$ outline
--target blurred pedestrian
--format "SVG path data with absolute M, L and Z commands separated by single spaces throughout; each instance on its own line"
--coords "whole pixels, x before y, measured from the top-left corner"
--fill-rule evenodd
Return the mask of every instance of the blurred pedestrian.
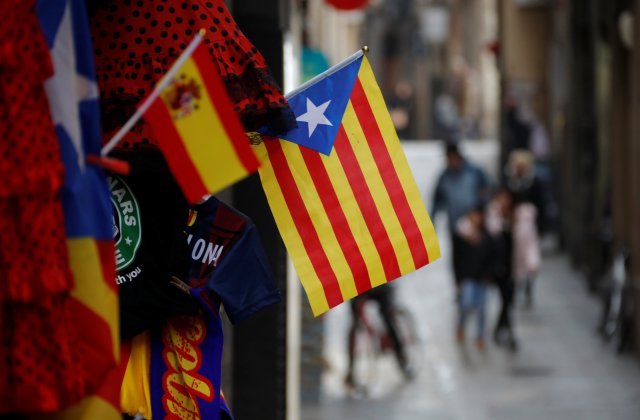
M 462 279 L 458 321 L 456 337 L 459 343 L 463 343 L 465 339 L 465 328 L 468 317 L 475 312 L 477 325 L 475 343 L 478 350 L 483 351 L 485 347 L 485 318 L 488 284 L 495 257 L 495 245 L 486 228 L 484 210 L 481 205 L 466 213 L 468 214 L 459 220 L 457 226 L 457 231 L 460 238 L 459 257 L 465 262 L 459 266 L 459 273 Z
M 463 262 L 459 255 L 461 239 L 456 232 L 456 226 L 459 220 L 471 210 L 485 203 L 489 189 L 487 177 L 482 170 L 464 158 L 455 143 L 447 143 L 446 152 L 447 166 L 439 177 L 434 193 L 432 213 L 433 219 L 440 210 L 445 210 L 448 216 L 449 230 L 452 241 L 452 260 L 456 290 L 458 290 L 461 280 L 460 267 Z
M 546 212 L 547 201 L 544 186 L 542 181 L 536 172 L 535 160 L 533 155 L 530 151 L 522 149 L 517 149 L 510 153 L 507 164 L 505 168 L 506 181 L 506 185 L 518 202 L 527 202 L 533 205 L 536 210 L 536 217 L 535 221 L 538 231 L 541 232 L 544 227 L 544 216 Z
M 356 334 L 359 328 L 370 328 L 364 313 L 366 302 L 375 302 L 392 348 L 394 352 L 398 366 L 406 380 L 414 379 L 415 373 L 413 366 L 409 365 L 406 350 L 400 336 L 399 330 L 393 313 L 394 309 L 394 298 L 393 287 L 390 283 L 385 283 L 370 290 L 350 300 L 352 318 L 352 322 L 348 336 L 348 368 L 345 380 L 345 385 L 352 390 L 358 387 L 357 381 L 354 375 L 354 368 L 356 360 Z
M 528 150 L 530 147 L 531 133 L 532 129 L 524 114 L 528 114 L 523 109 L 523 107 L 518 105 L 514 97 L 508 96 L 505 100 L 505 140 L 506 154 L 508 155 L 514 150 L 519 149 Z
M 517 345 L 511 313 L 515 291 L 515 286 L 512 269 L 513 253 L 512 221 L 513 199 L 509 190 L 503 186 L 495 195 L 487 206 L 486 215 L 487 230 L 493 239 L 495 248 L 495 258 L 493 263 L 492 276 L 500 294 L 501 306 L 494 331 L 494 341 L 499 345 L 506 345 L 512 350 L 517 350 Z
M 540 263 L 540 252 L 539 235 L 544 230 L 544 215 L 546 211 L 547 202 L 543 184 L 536 172 L 533 154 L 527 150 L 518 149 L 511 152 L 505 171 L 507 176 L 506 183 L 514 198 L 513 223 L 513 274 L 517 288 L 524 291 L 526 305 L 531 306 L 533 302 L 533 285 Z
M 541 258 L 538 231 L 536 223 L 537 209 L 533 204 L 520 198 L 516 197 L 513 213 L 513 273 L 517 287 L 524 291 L 525 299 L 525 303 L 529 308 L 533 303 L 533 289 L 535 278 L 539 269 Z
M 389 112 L 393 123 L 399 138 L 404 140 L 410 138 L 412 121 L 414 94 L 412 85 L 405 81 L 400 81 L 395 86 L 393 95 L 390 98 L 388 104 Z

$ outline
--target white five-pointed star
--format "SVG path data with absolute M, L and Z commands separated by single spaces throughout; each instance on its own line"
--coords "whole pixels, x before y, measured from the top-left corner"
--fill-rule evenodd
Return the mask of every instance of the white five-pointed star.
M 78 157 L 78 165 L 81 169 L 85 166 L 80 122 L 79 105 L 80 101 L 98 98 L 98 88 L 96 82 L 77 73 L 76 66 L 75 46 L 73 37 L 70 2 L 68 1 L 56 35 L 51 53 L 54 69 L 54 75 L 44 83 L 48 96 L 51 114 L 55 124 L 63 127 L 70 137 Z
M 306 103 L 307 108 L 307 112 L 297 117 L 296 120 L 306 122 L 308 123 L 309 136 L 310 138 L 318 125 L 325 125 L 332 126 L 331 122 L 324 114 L 331 101 L 330 100 L 318 106 L 316 106 L 308 97 Z
M 131 245 L 132 241 L 130 238 L 131 237 L 126 237 L 125 240 L 126 244 L 129 246 Z

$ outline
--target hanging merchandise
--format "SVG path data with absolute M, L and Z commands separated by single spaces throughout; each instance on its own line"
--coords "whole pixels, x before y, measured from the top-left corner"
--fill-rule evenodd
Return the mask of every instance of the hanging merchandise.
M 201 201 L 204 197 L 217 192 L 257 170 L 259 163 L 244 133 L 218 75 L 209 58 L 202 40 L 207 31 L 201 30 L 151 92 L 139 105 L 137 110 L 126 123 L 101 150 L 102 160 L 119 142 L 143 115 L 154 131 L 155 138 L 165 156 L 174 176 L 189 202 L 193 204 Z
M 117 292 L 114 283 L 115 270 L 113 257 L 114 249 L 111 228 L 111 210 L 106 177 L 102 170 L 85 162 L 85 155 L 98 152 L 101 144 L 100 116 L 92 48 L 89 42 L 89 29 L 84 0 L 42 0 L 37 3 L 38 16 L 49 47 L 54 66 L 54 74 L 46 83 L 47 94 L 59 141 L 65 168 L 65 181 L 61 191 L 70 264 L 75 283 L 69 300 L 68 315 L 76 327 L 77 336 L 69 338 L 69 345 L 75 352 L 74 363 L 66 376 L 85 378 L 87 395 L 77 404 L 51 415 L 59 419 L 118 419 L 120 412 L 117 399 L 118 385 L 109 380 L 116 369 L 119 353 Z
M 69 294 L 73 286 L 65 239 L 63 210 L 59 195 L 63 180 L 63 169 L 56 132 L 50 116 L 44 84 L 53 72 L 48 49 L 37 18 L 35 1 L 0 1 L 0 11 L 4 20 L 0 28 L 0 164 L 0 305 L 0 413 L 43 412 L 58 410 L 78 400 L 86 391 L 87 379 L 83 371 L 75 372 L 77 356 L 81 356 L 72 344 L 77 337 L 76 326 L 68 313 L 71 304 Z
M 0 198 L 0 268 L 3 280 L 0 290 L 0 301 L 14 301 L 29 302 L 43 296 L 48 296 L 71 290 L 73 283 L 67 263 L 68 259 L 64 239 L 62 206 L 58 197 L 58 192 L 63 183 L 64 171 L 55 130 L 50 116 L 44 83 L 53 73 L 49 52 L 36 15 L 35 1 L 0 1 L 0 11 L 7 20 L 0 27 L 0 76 L 0 156 Z
M 416 270 L 440 257 L 440 252 L 435 232 L 368 61 L 361 51 L 306 83 L 288 97 L 300 124 L 299 128 L 281 137 L 286 140 L 266 141 L 257 147 L 265 157 L 260 170 L 261 181 L 280 232 L 309 299 L 314 314 L 318 315 L 368 290 Z M 308 146 L 323 145 L 322 155 Z
M 256 282 L 271 283 L 271 275 L 263 256 L 255 227 L 244 216 L 212 197 L 203 203 L 190 208 L 172 177 L 159 151 L 150 148 L 137 151 L 122 151 L 116 155 L 131 164 L 130 176 L 112 176 L 109 181 L 112 205 L 114 209 L 113 232 L 116 243 L 116 264 L 121 313 L 121 332 L 124 339 L 161 325 L 172 315 L 193 315 L 198 313 L 196 301 L 187 295 L 178 294 L 173 279 L 181 279 L 193 287 L 204 287 L 226 303 L 225 310 L 233 323 L 250 316 L 253 302 L 261 300 L 270 289 L 256 286 Z M 274 291 L 273 299 L 279 295 Z
M 110 175 L 109 180 L 113 213 L 112 232 L 116 246 L 115 258 L 117 273 L 116 281 L 120 297 L 120 328 L 122 339 L 130 338 L 150 328 L 160 326 L 170 316 L 176 314 L 197 314 L 197 309 L 194 300 L 177 292 L 178 290 L 170 284 L 173 276 L 185 279 L 189 268 L 188 253 L 184 229 L 189 213 L 189 206 L 169 170 L 162 154 L 157 148 L 146 146 L 134 151 L 122 151 L 115 153 L 116 157 L 130 164 L 131 170 L 128 176 Z
M 229 410 L 221 394 L 222 325 L 219 313 L 221 305 L 232 322 L 237 323 L 249 317 L 267 306 L 278 302 L 281 296 L 276 288 L 254 225 L 248 218 L 212 196 L 206 202 L 192 207 L 185 222 L 184 242 L 187 246 L 186 256 L 191 263 L 183 282 L 175 278 L 172 285 L 181 285 L 200 312 L 193 316 L 178 315 L 170 317 L 160 326 L 154 326 L 151 331 L 133 338 L 122 388 L 123 409 L 131 415 L 139 414 L 146 418 L 161 418 L 199 413 L 201 418 L 217 419 Z M 175 287 L 174 297 L 178 299 L 181 293 Z
M 170 1 L 164 2 L 115 0 L 98 2 L 93 5 L 92 28 L 102 102 L 105 128 L 105 140 L 109 139 L 133 114 L 138 103 L 148 95 L 201 27 L 209 31 L 205 41 L 209 55 L 221 77 L 245 131 L 254 131 L 265 123 L 277 132 L 284 132 L 296 125 L 293 115 L 275 82 L 261 54 L 238 28 L 222 0 L 204 2 L 196 1 Z M 125 148 L 140 143 L 157 143 L 149 124 L 141 120 L 125 138 L 121 146 Z
M 187 282 L 192 289 L 192 293 L 201 288 L 210 295 L 211 303 L 218 306 L 222 303 L 228 317 L 234 324 L 243 321 L 263 308 L 280 300 L 280 295 L 275 285 L 256 227 L 248 217 L 220 201 L 215 197 L 211 197 L 207 201 L 191 208 L 186 233 L 191 259 L 191 264 Z

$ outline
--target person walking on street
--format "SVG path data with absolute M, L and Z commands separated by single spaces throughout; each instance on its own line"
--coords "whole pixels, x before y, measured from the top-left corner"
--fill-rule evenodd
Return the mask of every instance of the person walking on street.
M 459 273 L 462 279 L 458 321 L 456 338 L 461 345 L 465 339 L 465 328 L 468 316 L 475 312 L 477 326 L 475 343 L 478 350 L 483 351 L 485 347 L 485 317 L 488 286 L 487 284 L 490 278 L 495 256 L 495 248 L 494 243 L 486 228 L 484 210 L 479 206 L 469 211 L 467 216 L 459 220 L 457 230 L 458 234 L 461 239 L 459 255 L 465 263 L 460 265 Z
M 513 231 L 513 274 L 518 288 L 524 290 L 525 303 L 529 308 L 533 302 L 533 285 L 540 263 L 540 249 L 539 238 L 545 227 L 545 217 L 548 200 L 543 185 L 536 173 L 534 159 L 532 153 L 527 150 L 515 150 L 510 153 L 509 158 L 505 171 L 507 176 L 506 185 L 511 192 L 514 200 L 512 233 Z
M 452 241 L 452 259 L 456 291 L 459 292 L 459 287 L 462 280 L 460 269 L 462 262 L 459 253 L 462 240 L 456 232 L 456 226 L 459 220 L 471 210 L 485 203 L 489 189 L 488 181 L 484 172 L 479 168 L 464 158 L 456 144 L 448 142 L 446 149 L 447 166 L 438 179 L 433 197 L 432 220 L 441 209 L 446 211 L 448 218 L 450 236 Z
M 524 289 L 525 301 L 525 305 L 530 308 L 533 304 L 533 290 L 535 278 L 539 269 L 541 258 L 539 239 L 536 221 L 537 210 L 534 205 L 526 201 L 516 201 L 513 216 L 513 275 L 519 288 Z
M 494 341 L 499 345 L 506 345 L 513 351 L 517 350 L 517 346 L 511 314 L 515 290 L 515 285 L 513 275 L 513 248 L 512 225 L 513 198 L 508 188 L 502 187 L 488 204 L 486 214 L 486 222 L 487 230 L 493 239 L 495 248 L 495 259 L 492 271 L 492 276 L 500 294 L 501 306 L 494 332 Z
M 354 368 L 356 360 L 356 334 L 359 328 L 363 327 L 362 311 L 367 302 L 375 302 L 395 355 L 398 366 L 406 380 L 413 379 L 415 373 L 412 366 L 409 365 L 406 350 L 403 345 L 393 312 L 394 308 L 394 295 L 393 286 L 387 283 L 376 287 L 350 300 L 352 318 L 352 322 L 348 336 L 348 366 L 347 373 L 345 377 L 345 384 L 349 389 L 353 389 L 357 388 L 357 382 L 354 376 Z
M 546 227 L 546 219 L 547 207 L 550 201 L 549 194 L 546 190 L 541 179 L 536 172 L 535 162 L 533 154 L 527 150 L 519 149 L 511 152 L 505 169 L 505 182 L 507 187 L 514 197 L 520 202 L 526 202 L 531 204 L 535 207 L 536 211 L 535 225 L 539 233 L 544 231 Z

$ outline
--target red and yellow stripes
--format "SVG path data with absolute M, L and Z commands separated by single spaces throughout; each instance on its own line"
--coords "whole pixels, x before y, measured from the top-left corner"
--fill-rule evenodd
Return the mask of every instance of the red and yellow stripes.
M 201 44 L 181 68 L 176 79 L 188 87 L 196 87 L 198 93 L 191 103 L 186 105 L 190 109 L 172 110 L 166 94 L 176 86 L 170 85 L 161 95 L 161 99 L 156 100 L 147 112 L 146 118 L 153 127 L 170 167 L 189 202 L 195 203 L 207 194 L 216 192 L 245 177 L 257 169 L 259 164 L 248 142 L 223 85 L 206 51 L 206 44 Z
M 65 418 L 87 419 L 92 418 L 116 419 L 121 418 L 118 394 L 118 384 L 110 380 L 120 356 L 119 324 L 118 313 L 118 292 L 114 280 L 115 266 L 113 241 L 90 238 L 68 238 L 68 245 L 71 268 L 75 279 L 75 286 L 72 292 L 73 302 L 72 309 L 74 318 L 82 335 L 76 345 L 84 355 L 92 355 L 84 360 L 88 364 L 81 367 L 87 372 L 92 372 L 91 376 L 98 381 L 90 386 L 97 391 L 93 395 L 87 396 L 77 405 L 64 412 Z
M 93 419 L 118 420 L 122 418 L 119 397 L 120 384 L 117 366 L 120 356 L 119 324 L 118 317 L 118 293 L 114 279 L 115 273 L 114 246 L 112 240 L 99 240 L 89 237 L 67 238 L 67 243 L 70 265 L 74 278 L 75 286 L 71 294 L 70 314 L 80 334 L 77 341 L 73 343 L 81 356 L 77 369 L 91 373 L 87 376 L 94 381 L 87 385 L 93 392 L 74 405 L 64 410 L 53 413 L 39 415 L 33 417 L 42 420 Z
M 259 155 L 269 155 L 263 160 L 260 176 L 276 221 L 310 301 L 313 312 L 317 315 L 369 289 L 413 271 L 438 258 L 440 254 L 434 229 L 424 205 L 367 60 L 364 58 L 330 157 L 286 141 L 267 141 L 259 147 Z

